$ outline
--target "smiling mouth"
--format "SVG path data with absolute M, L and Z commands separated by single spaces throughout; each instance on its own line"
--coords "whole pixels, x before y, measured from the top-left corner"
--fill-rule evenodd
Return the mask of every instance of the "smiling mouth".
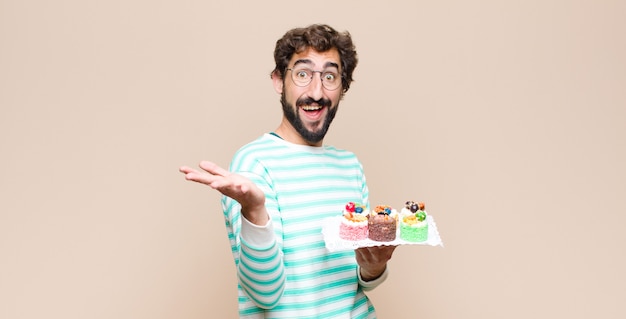
M 308 111 L 315 111 L 319 110 L 323 108 L 323 106 L 309 105 L 304 105 L 300 107 L 303 109 L 301 110 Z

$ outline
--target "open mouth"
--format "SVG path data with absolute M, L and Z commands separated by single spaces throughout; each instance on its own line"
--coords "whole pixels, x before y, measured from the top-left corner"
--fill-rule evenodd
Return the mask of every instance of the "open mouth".
M 317 111 L 322 109 L 323 107 L 324 106 L 310 105 L 305 105 L 301 106 L 302 110 L 309 112 L 310 111 Z
M 323 117 L 325 106 L 315 105 L 304 105 L 300 106 L 300 110 L 301 109 L 303 113 L 302 113 L 308 120 L 309 121 L 319 121 Z

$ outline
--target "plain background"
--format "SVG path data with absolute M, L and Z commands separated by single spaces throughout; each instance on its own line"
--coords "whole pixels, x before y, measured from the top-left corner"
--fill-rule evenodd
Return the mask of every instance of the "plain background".
M 256 1 L 244 2 L 112 0 L 0 1 L 0 318 L 236 318 L 236 280 L 217 193 L 184 180 L 177 167 L 209 159 L 226 166 L 239 146 L 277 127 L 281 116 L 279 99 L 269 80 L 274 42 L 290 28 L 322 22 L 352 33 L 360 58 L 352 88 L 346 95 L 325 142 L 357 153 L 364 165 L 373 203 L 400 206 L 407 200 L 425 201 L 439 228 L 445 247 L 407 246 L 396 249 L 388 282 L 369 294 L 382 318 L 626 318 L 626 247 L 624 203 L 626 196 L 626 3 L 622 1 Z

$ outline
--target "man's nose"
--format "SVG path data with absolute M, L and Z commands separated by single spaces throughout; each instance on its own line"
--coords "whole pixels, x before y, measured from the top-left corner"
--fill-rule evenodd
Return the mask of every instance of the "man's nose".
M 324 89 L 322 81 L 322 76 L 321 72 L 314 72 L 312 76 L 311 82 L 309 85 L 309 92 L 310 96 L 309 97 L 315 100 L 320 100 L 323 96 L 324 92 L 323 91 Z

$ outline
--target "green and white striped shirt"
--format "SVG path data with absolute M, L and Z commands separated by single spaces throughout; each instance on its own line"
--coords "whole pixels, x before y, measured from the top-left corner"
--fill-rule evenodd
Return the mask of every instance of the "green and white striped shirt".
M 235 154 L 229 170 L 246 176 L 264 191 L 266 198 L 266 207 L 270 215 L 270 222 L 265 226 L 254 225 L 241 217 L 239 203 L 226 196 L 222 201 L 227 230 L 237 270 L 239 299 L 239 316 L 245 318 L 375 318 L 375 309 L 363 291 L 372 289 L 383 281 L 387 273 L 373 282 L 363 282 L 359 277 L 354 251 L 328 252 L 321 232 L 322 222 L 325 218 L 339 215 L 347 202 L 359 202 L 369 206 L 367 185 L 361 164 L 353 153 L 329 146 L 315 147 L 292 144 L 268 133 L 243 147 Z

